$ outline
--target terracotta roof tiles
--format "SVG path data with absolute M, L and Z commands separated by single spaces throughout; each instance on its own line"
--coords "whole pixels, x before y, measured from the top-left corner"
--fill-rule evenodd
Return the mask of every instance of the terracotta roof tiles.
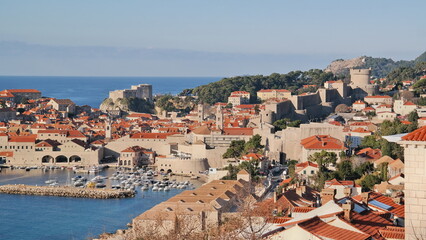
M 409 141 L 426 141 L 426 126 L 423 127 L 418 129 L 402 137 L 402 140 Z

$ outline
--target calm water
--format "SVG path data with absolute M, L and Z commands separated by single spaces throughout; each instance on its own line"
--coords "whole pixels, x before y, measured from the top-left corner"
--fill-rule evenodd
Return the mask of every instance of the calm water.
M 180 93 L 183 89 L 192 88 L 201 85 L 220 80 L 220 77 L 61 77 L 19 76 L 0 76 L 0 91 L 5 89 L 28 88 L 32 88 L 40 90 L 43 96 L 58 98 L 68 98 L 72 100 L 78 105 L 89 105 L 93 107 L 98 108 L 101 102 L 108 97 L 109 91 L 121 89 L 128 89 L 132 85 L 145 83 L 153 85 L 153 94 L 165 94 L 167 93 L 176 94 Z
M 138 191 L 137 197 L 122 199 L 110 199 L 106 200 L 75 198 L 32 196 L 0 194 L 0 240 L 7 240 L 12 239 L 21 240 L 56 239 L 54 240 L 87 239 L 96 236 L 104 232 L 114 232 L 118 229 L 126 228 L 126 224 L 133 218 L 157 204 L 170 198 L 183 190 L 177 189 L 172 189 L 168 192 Z M 72 171 L 66 170 L 54 170 L 44 173 L 40 170 L 31 170 L 31 171 L 3 169 L 0 173 L 0 185 L 9 184 L 21 184 L 46 185 L 44 182 L 49 179 L 55 179 L 62 185 L 70 182 L 70 178 L 76 175 Z M 112 174 L 115 170 L 109 169 L 100 173 L 101 175 L 108 176 Z M 96 175 L 85 175 L 89 180 Z M 197 186 L 201 184 L 198 182 L 193 183 Z M 184 179 L 176 179 L 181 182 Z

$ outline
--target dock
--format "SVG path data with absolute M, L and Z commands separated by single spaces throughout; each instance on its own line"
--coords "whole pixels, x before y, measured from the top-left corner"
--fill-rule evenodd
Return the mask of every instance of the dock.
M 67 197 L 82 198 L 105 199 L 112 199 L 134 197 L 136 193 L 135 191 L 127 190 L 102 189 L 90 188 L 80 188 L 65 186 L 39 186 L 25 185 L 19 184 L 21 185 L 4 185 L 0 186 L 0 193 L 6 194 L 29 195 L 48 196 Z

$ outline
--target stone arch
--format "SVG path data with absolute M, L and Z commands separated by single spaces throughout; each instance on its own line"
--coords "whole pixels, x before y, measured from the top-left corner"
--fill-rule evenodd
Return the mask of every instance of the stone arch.
M 164 169 L 160 169 L 160 172 L 164 172 L 165 170 Z
M 69 159 L 70 162 L 81 162 L 81 160 L 82 160 L 80 156 L 74 155 L 72 155 Z
M 167 173 L 172 173 L 172 171 L 173 170 L 169 169 L 168 168 Z
M 56 157 L 56 163 L 64 163 L 68 162 L 68 158 L 67 157 L 63 155 L 60 155 Z
M 120 160 L 119 163 L 120 166 L 123 165 L 123 160 Z
M 44 156 L 42 158 L 42 163 L 52 163 L 54 162 L 54 158 L 52 156 L 48 155 Z

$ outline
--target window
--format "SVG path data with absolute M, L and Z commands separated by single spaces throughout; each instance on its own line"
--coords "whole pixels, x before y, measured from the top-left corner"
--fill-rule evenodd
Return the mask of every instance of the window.
M 304 169 L 303 174 L 306 174 L 306 170 L 305 171 Z
M 311 174 L 314 174 L 314 170 L 311 170 Z

